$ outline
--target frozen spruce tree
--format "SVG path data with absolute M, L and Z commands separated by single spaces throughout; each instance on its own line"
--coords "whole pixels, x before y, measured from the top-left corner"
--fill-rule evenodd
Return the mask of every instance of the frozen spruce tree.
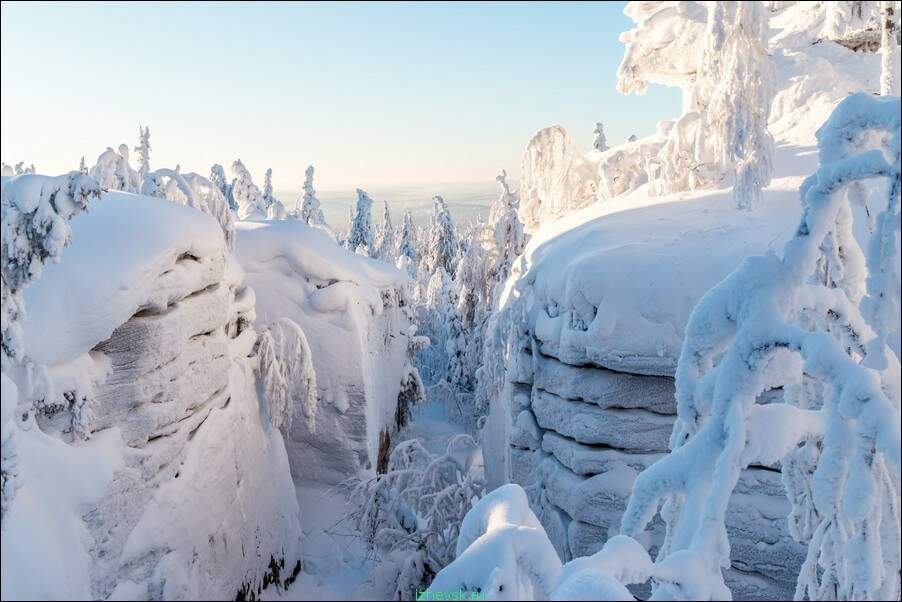
M 408 211 L 404 213 L 402 229 L 399 235 L 396 266 L 405 270 L 412 279 L 416 280 L 417 275 L 419 258 L 418 247 L 418 230 L 413 222 L 411 213 Z
M 900 47 L 898 39 L 899 33 L 899 15 L 897 11 L 898 2 L 890 0 L 882 0 L 880 4 L 881 44 L 881 70 L 880 93 L 884 96 L 900 96 L 900 70 L 902 66 L 900 62 Z
M 497 285 L 502 285 L 509 275 L 514 259 L 523 252 L 527 241 L 527 236 L 518 215 L 519 199 L 517 195 L 511 191 L 507 181 L 507 173 L 503 169 L 496 179 L 501 187 L 501 194 L 491 208 L 489 223 L 491 229 L 490 256 L 490 282 L 492 298 L 491 305 L 498 293 L 494 289 Z
M 734 174 L 733 195 L 739 209 L 754 209 L 760 202 L 762 191 L 771 181 L 774 141 L 767 128 L 775 86 L 774 65 L 767 51 L 767 23 L 763 6 L 758 2 L 711 2 L 708 17 L 706 46 L 699 72 L 698 93 L 708 97 L 702 135 L 697 142 L 707 146 L 713 151 L 713 176 L 718 180 L 729 174 Z M 697 150 L 698 158 L 703 151 Z
M 371 212 L 373 201 L 366 192 L 361 189 L 357 189 L 358 201 L 357 199 L 356 209 L 353 213 L 347 243 L 347 248 L 352 251 L 362 253 L 370 257 L 376 257 L 375 240 L 373 230 Z
M 314 167 L 311 165 L 306 168 L 305 175 L 305 180 L 303 186 L 303 195 L 299 210 L 300 219 L 309 225 L 314 226 L 325 226 L 325 220 L 321 205 L 313 185 Z
M 271 205 L 274 199 L 272 180 L 272 168 L 267 168 L 267 169 L 264 175 L 264 180 L 262 192 L 263 201 L 268 208 Z
M 31 399 L 48 399 L 54 396 L 42 369 L 27 358 L 22 324 L 25 314 L 23 290 L 40 276 L 44 263 L 56 261 L 71 237 L 70 218 L 85 210 L 90 199 L 100 197 L 100 188 L 94 180 L 75 170 L 64 176 L 50 177 L 28 174 L 17 177 L 4 184 L 0 201 L 2 212 L 0 255 L 0 367 L 2 371 L 2 405 L 0 431 L 0 520 L 6 515 L 16 491 L 18 467 L 16 444 L 17 427 L 13 415 L 21 415 L 20 402 Z
M 149 158 L 151 149 L 149 127 L 143 127 L 139 126 L 139 144 L 135 148 L 138 158 L 138 173 L 140 181 L 143 183 L 144 179 L 150 172 L 150 163 Z
M 430 225 L 427 247 L 424 257 L 427 277 L 440 268 L 450 275 L 454 274 L 457 262 L 458 242 L 455 227 L 444 199 L 440 196 L 433 196 L 433 202 L 434 208 Z
M 118 152 L 109 147 L 98 157 L 97 162 L 89 171 L 89 175 L 105 190 L 116 190 L 128 192 L 139 192 L 142 184 L 139 179 L 137 172 L 131 168 L 128 162 L 129 154 L 128 147 L 124 144 L 119 146 Z
M 264 185 L 262 193 L 263 204 L 265 205 L 267 218 L 271 220 L 279 220 L 288 218 L 288 213 L 282 202 L 274 196 L 272 182 L 272 168 L 267 168 L 264 178 Z
M 396 238 L 389 208 L 387 201 L 383 201 L 383 217 L 382 222 L 377 231 L 375 244 L 377 249 L 376 253 L 378 258 L 389 263 L 394 264 L 396 256 Z
M 398 252 L 399 255 L 407 257 L 416 263 L 418 259 L 418 243 L 417 228 L 413 221 L 412 215 L 409 211 L 405 211 L 403 218 L 403 223 L 399 241 Z
M 601 152 L 608 150 L 608 147 L 606 143 L 606 138 L 604 133 L 603 124 L 597 121 L 593 130 L 593 147 L 596 151 Z
M 85 163 L 85 159 L 82 155 L 79 165 L 79 172 L 85 175 L 88 175 L 88 169 Z
M 267 207 L 260 190 L 253 182 L 251 174 L 239 158 L 232 165 L 232 171 L 235 177 L 232 187 L 232 194 L 237 207 L 237 212 L 239 220 L 261 220 L 267 218 Z
M 229 208 L 233 211 L 237 212 L 237 207 L 232 192 L 233 184 L 227 181 L 225 171 L 222 165 L 218 164 L 214 164 L 211 168 L 209 180 L 214 184 L 227 203 Z

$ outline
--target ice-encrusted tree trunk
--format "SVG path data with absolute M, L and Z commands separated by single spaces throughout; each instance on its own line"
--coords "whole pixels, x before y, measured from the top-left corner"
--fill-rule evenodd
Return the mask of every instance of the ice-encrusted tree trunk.
M 321 205 L 313 185 L 314 167 L 311 165 L 305 169 L 305 180 L 303 186 L 303 195 L 299 211 L 300 219 L 309 225 L 316 226 L 325 226 L 325 220 Z
M 448 275 L 455 274 L 458 252 L 458 241 L 455 226 L 443 197 L 436 195 L 433 199 L 433 212 L 430 225 L 427 247 L 424 257 L 426 261 L 426 274 L 431 274 L 441 267 Z
M 0 517 L 5 516 L 15 494 L 17 473 L 16 428 L 13 416 L 21 400 L 36 400 L 51 396 L 47 379 L 41 377 L 43 371 L 26 357 L 22 322 L 25 316 L 23 289 L 40 276 L 43 266 L 49 261 L 57 261 L 64 247 L 69 244 L 71 237 L 70 219 L 87 208 L 88 200 L 100 197 L 100 187 L 97 182 L 81 173 L 74 171 L 62 176 L 49 177 L 30 174 L 20 176 L 5 183 L 2 190 L 2 224 L 0 230 L 0 356 L 3 383 L 2 404 L 0 479 Z
M 232 187 L 232 195 L 236 204 L 238 217 L 242 220 L 253 219 L 262 219 L 266 217 L 267 208 L 260 189 L 254 183 L 250 173 L 241 160 L 237 159 L 232 165 L 232 171 L 235 177 Z
M 884 96 L 900 96 L 900 67 L 900 46 L 898 42 L 899 28 L 898 16 L 896 12 L 896 2 L 892 0 L 881 0 L 881 69 L 880 94 Z
M 603 123 L 600 122 L 596 122 L 593 132 L 593 147 L 596 151 L 603 152 L 609 149 L 606 143 L 606 138 L 604 132 Z
M 372 198 L 362 189 L 357 189 L 357 200 L 356 209 L 352 214 L 347 244 L 347 248 L 354 252 L 361 252 L 370 257 L 376 257 L 376 252 L 371 213 L 373 202 Z
M 695 563 L 700 581 L 717 585 L 715 592 L 725 593 L 720 569 L 729 566 L 729 546 L 724 521 L 728 500 L 742 470 L 752 463 L 766 465 L 782 460 L 792 509 L 791 531 L 809 547 L 799 580 L 796 599 L 898 599 L 900 566 L 898 502 L 900 477 L 899 360 L 887 346 L 886 338 L 899 327 L 899 279 L 900 111 L 899 99 L 856 94 L 843 101 L 818 133 L 821 167 L 802 184 L 803 217 L 794 237 L 785 246 L 782 260 L 774 255 L 750 258 L 700 300 L 689 320 L 676 376 L 678 417 L 671 442 L 674 451 L 639 475 L 623 519 L 621 533 L 637 537 L 661 505 L 668 532 L 659 557 L 675 566 Z M 852 234 L 852 211 L 846 194 L 851 183 L 886 178 L 888 192 L 866 262 Z M 664 596 L 691 596 L 692 581 L 660 583 Z M 756 404 L 759 393 L 783 386 L 784 403 Z
M 624 94 L 643 94 L 650 83 L 679 87 L 683 93 L 683 112 L 670 129 L 654 163 L 660 167 L 647 177 L 656 180 L 656 189 L 665 194 L 702 187 L 710 183 L 713 177 L 711 172 L 709 142 L 703 128 L 710 79 L 706 78 L 702 58 L 703 49 L 711 38 L 708 30 L 710 9 L 702 2 L 630 2 L 624 11 L 637 25 L 619 38 L 625 45 L 624 56 L 618 69 L 617 90 Z
M 382 260 L 392 264 L 394 263 L 396 256 L 396 238 L 389 208 L 387 201 L 383 201 L 383 217 L 382 222 L 377 231 L 375 244 L 377 257 Z
M 696 157 L 700 162 L 713 161 L 713 179 L 720 180 L 727 175 L 734 174 L 733 196 L 739 208 L 752 209 L 759 204 L 762 190 L 771 181 L 774 141 L 767 128 L 775 87 L 774 63 L 767 52 L 767 22 L 763 6 L 758 2 L 733 2 L 719 1 L 709 3 L 706 45 L 699 72 L 698 94 L 707 97 L 704 114 L 703 134 L 697 138 Z M 714 155 L 704 156 L 704 146 Z
M 149 127 L 143 127 L 139 126 L 139 145 L 135 147 L 138 157 L 138 172 L 139 178 L 142 183 L 146 177 L 150 172 L 150 136 Z

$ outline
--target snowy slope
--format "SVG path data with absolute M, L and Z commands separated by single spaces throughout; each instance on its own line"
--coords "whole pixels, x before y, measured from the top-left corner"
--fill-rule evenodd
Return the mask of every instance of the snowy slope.
M 305 332 L 311 348 L 318 388 L 318 405 L 315 431 L 304 421 L 295 421 L 286 440 L 295 479 L 337 484 L 362 469 L 374 468 L 378 450 L 380 433 L 385 429 L 393 433 L 398 395 L 406 363 L 411 323 L 403 308 L 406 275 L 386 263 L 348 252 L 319 230 L 292 219 L 268 222 L 239 222 L 237 226 L 237 254 L 257 297 L 256 329 L 262 330 L 279 317 L 287 317 L 298 323 Z
M 291 575 L 299 560 L 299 513 L 282 436 L 263 418 L 255 374 L 252 292 L 244 286 L 242 270 L 228 253 L 219 224 L 207 215 L 165 200 L 122 193 L 107 193 L 73 224 L 73 243 L 27 292 L 26 348 L 34 359 L 48 364 L 54 391 L 44 402 L 58 402 L 57 408 L 21 425 L 19 471 L 24 483 L 3 523 L 3 598 L 100 598 L 135 599 L 232 598 L 243 588 L 256 590 L 268 573 L 280 581 Z M 73 430 L 77 418 L 92 438 L 83 442 Z

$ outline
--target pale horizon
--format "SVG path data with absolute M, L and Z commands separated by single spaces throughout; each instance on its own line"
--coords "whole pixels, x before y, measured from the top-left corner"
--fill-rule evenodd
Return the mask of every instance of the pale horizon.
M 53 174 L 75 169 L 83 155 L 89 167 L 107 147 L 136 146 L 139 124 L 151 128 L 151 165 L 207 173 L 214 162 L 227 167 L 240 157 L 259 183 L 270 166 L 276 190 L 299 190 L 307 164 L 316 166 L 316 188 L 323 190 L 488 182 L 502 169 L 518 178 L 522 153 L 531 136 L 541 128 L 560 123 L 584 150 L 590 148 L 595 121 L 603 121 L 610 143 L 654 133 L 657 121 L 679 113 L 679 90 L 654 85 L 645 96 L 623 96 L 613 89 L 623 45 L 616 38 L 631 25 L 620 2 L 604 4 L 437 3 L 433 4 L 172 4 L 162 8 L 144 4 L 2 4 L 2 128 L 0 156 L 5 163 L 34 163 L 39 172 Z

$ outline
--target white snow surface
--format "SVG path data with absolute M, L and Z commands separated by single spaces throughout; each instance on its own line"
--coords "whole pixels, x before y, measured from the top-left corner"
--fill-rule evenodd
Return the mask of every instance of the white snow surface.
M 305 420 L 295 420 L 286 439 L 294 479 L 334 485 L 352 476 L 361 468 L 375 467 L 379 433 L 385 428 L 392 431 L 411 329 L 410 321 L 398 305 L 408 276 L 390 265 L 343 249 L 321 230 L 294 219 L 261 222 L 238 222 L 237 227 L 237 256 L 246 273 L 246 282 L 256 291 L 256 329 L 261 332 L 277 319 L 287 317 L 301 326 L 310 345 L 318 390 L 315 431 Z
M 24 291 L 26 306 L 25 334 L 27 354 L 35 361 L 49 365 L 61 364 L 73 360 L 110 336 L 113 331 L 142 307 L 165 307 L 201 276 L 192 264 L 179 265 L 175 258 L 187 253 L 210 263 L 217 257 L 221 262 L 225 252 L 221 229 L 215 220 L 199 211 L 162 199 L 110 190 L 90 206 L 87 214 L 72 220 L 73 241 L 77 242 L 64 250 L 59 263 L 48 265 L 39 279 Z M 165 281 L 168 286 L 160 287 L 160 277 L 168 270 L 172 270 Z
M 572 364 L 591 363 L 616 370 L 642 374 L 672 375 L 681 348 L 683 328 L 693 307 L 704 292 L 733 270 L 744 257 L 770 249 L 778 249 L 792 234 L 799 215 L 798 189 L 804 176 L 818 166 L 815 148 L 782 145 L 776 152 L 776 173 L 759 209 L 753 212 L 736 211 L 729 188 L 657 197 L 649 196 L 647 185 L 625 196 L 572 213 L 541 228 L 530 241 L 523 256 L 528 267 L 519 280 L 509 281 L 505 299 L 524 295 L 529 306 L 529 320 L 542 352 Z

